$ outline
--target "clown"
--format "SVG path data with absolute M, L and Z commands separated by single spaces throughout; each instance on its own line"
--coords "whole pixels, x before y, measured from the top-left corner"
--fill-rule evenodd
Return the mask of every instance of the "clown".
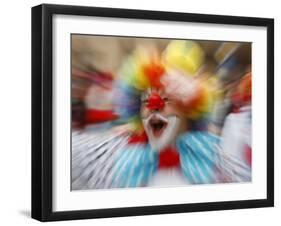
M 229 162 L 225 161 L 225 153 L 220 150 L 220 138 L 206 131 L 194 130 L 194 122 L 199 123 L 206 120 L 215 100 L 216 94 L 209 81 L 199 76 L 200 72 L 204 63 L 204 52 L 198 44 L 192 41 L 175 40 L 170 42 L 164 52 L 160 54 L 154 49 L 138 49 L 124 61 L 119 73 L 114 94 L 115 105 L 115 112 L 119 118 L 118 123 L 126 124 L 112 129 L 110 133 L 104 135 L 105 139 L 100 139 L 95 136 L 88 139 L 101 141 L 92 151 L 82 152 L 76 150 L 73 156 L 74 161 L 73 165 L 83 165 L 83 167 L 73 168 L 72 189 L 139 187 L 144 186 L 172 186 L 190 184 L 204 184 L 242 181 L 237 179 L 241 175 L 234 175 L 232 170 L 227 167 Z M 249 177 L 243 175 L 243 180 L 248 181 Z M 89 156 L 87 161 L 80 156 Z M 245 166 L 245 172 L 249 171 Z
M 189 122 L 203 120 L 211 110 L 216 93 L 208 86 L 208 82 L 199 79 L 198 72 L 204 61 L 204 52 L 197 43 L 190 41 L 172 41 L 160 57 L 153 49 L 149 51 L 141 49 L 136 51 L 133 56 L 127 59 L 120 72 L 119 89 L 117 93 L 117 113 L 127 119 L 133 127 L 133 133 L 125 150 L 121 153 L 116 165 L 113 183 L 113 187 L 120 187 L 178 185 L 194 183 L 214 183 L 219 182 L 221 177 L 216 148 L 219 141 L 217 137 L 206 132 L 192 131 Z

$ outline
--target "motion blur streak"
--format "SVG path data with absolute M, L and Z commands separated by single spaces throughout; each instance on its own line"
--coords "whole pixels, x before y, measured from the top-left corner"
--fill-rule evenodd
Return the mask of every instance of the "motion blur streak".
M 100 189 L 153 186 L 174 186 L 188 184 L 238 183 L 251 182 L 252 148 L 252 102 L 251 43 L 246 43 L 215 41 L 177 40 L 81 35 L 72 35 L 72 157 L 71 190 Z

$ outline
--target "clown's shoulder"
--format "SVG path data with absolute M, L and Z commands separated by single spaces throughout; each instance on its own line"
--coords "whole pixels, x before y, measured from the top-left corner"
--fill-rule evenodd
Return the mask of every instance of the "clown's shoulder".
M 217 183 L 221 182 L 219 167 L 218 166 L 220 158 L 219 149 L 220 138 L 216 135 L 209 132 L 203 131 L 190 131 L 183 134 L 177 139 L 176 145 L 181 157 L 180 159 L 182 172 L 191 184 L 202 184 Z
M 200 131 L 195 131 L 186 133 L 180 136 L 177 141 L 177 146 L 181 156 L 181 164 L 184 175 L 188 178 L 190 182 L 196 184 L 205 183 L 205 184 L 212 183 L 244 182 L 251 182 L 251 167 L 245 162 L 238 159 L 233 155 L 222 148 L 222 138 L 210 132 Z
M 180 137 L 179 135 L 178 141 L 187 140 L 190 142 L 195 141 L 193 140 L 205 141 L 203 142 L 219 143 L 220 141 L 220 136 L 217 135 L 211 132 L 205 131 L 189 131 L 185 133 L 183 133 Z
M 112 187 L 139 187 L 146 186 L 149 182 L 149 181 L 152 176 L 157 170 L 158 163 L 157 160 L 157 153 L 150 150 L 150 146 L 146 143 L 140 142 L 135 142 L 133 143 L 129 143 L 124 146 L 123 150 L 119 152 L 118 158 L 116 158 L 116 162 L 112 170 L 113 174 L 112 175 Z
M 189 131 L 185 133 L 184 133 L 177 138 L 176 144 L 178 151 L 182 154 L 188 150 L 195 151 L 199 154 L 199 153 L 203 155 L 214 155 L 216 151 L 217 150 L 221 140 L 219 136 L 210 132 L 206 131 Z

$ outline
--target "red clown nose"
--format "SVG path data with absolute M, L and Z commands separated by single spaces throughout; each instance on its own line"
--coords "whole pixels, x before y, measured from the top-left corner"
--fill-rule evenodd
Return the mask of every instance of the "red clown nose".
M 165 102 L 156 92 L 152 92 L 147 101 L 148 101 L 147 106 L 150 110 L 160 110 L 165 106 Z

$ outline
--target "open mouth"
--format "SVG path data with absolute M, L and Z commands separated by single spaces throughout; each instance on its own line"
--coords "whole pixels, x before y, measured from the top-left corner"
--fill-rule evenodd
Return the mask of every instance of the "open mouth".
M 150 119 L 149 121 L 149 125 L 151 128 L 152 132 L 155 137 L 157 137 L 161 136 L 162 133 L 165 129 L 167 125 L 167 122 L 159 118 L 153 117 L 155 118 Z

